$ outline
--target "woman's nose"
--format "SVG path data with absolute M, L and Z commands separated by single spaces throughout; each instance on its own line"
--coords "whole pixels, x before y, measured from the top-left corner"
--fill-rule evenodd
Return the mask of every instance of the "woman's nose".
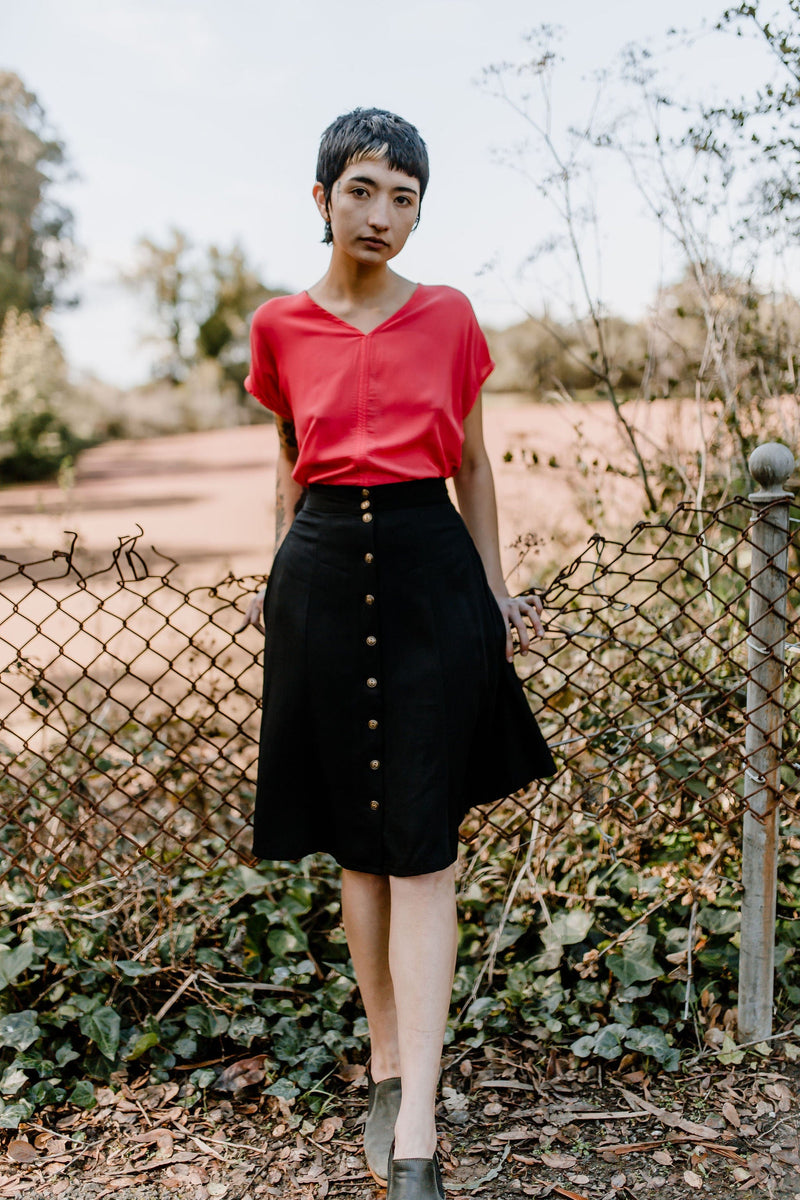
M 370 209 L 369 219 L 369 223 L 372 227 L 386 230 L 389 226 L 389 208 L 390 202 L 388 198 L 375 197 Z

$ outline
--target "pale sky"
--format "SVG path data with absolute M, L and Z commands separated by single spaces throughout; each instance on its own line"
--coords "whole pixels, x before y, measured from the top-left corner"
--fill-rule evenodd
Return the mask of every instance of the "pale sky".
M 694 27 L 721 14 L 723 0 L 672 0 L 668 7 L 639 0 L 564 0 L 556 6 L 535 0 L 408 0 L 387 6 L 361 0 L 304 0 L 296 4 L 261 0 L 0 0 L 0 66 L 16 71 L 41 101 L 81 178 L 60 193 L 76 214 L 76 238 L 85 251 L 84 267 L 73 283 L 83 301 L 78 309 L 52 318 L 72 365 L 126 386 L 146 379 L 150 360 L 138 341 L 147 324 L 143 306 L 121 288 L 116 279 L 141 234 L 160 239 L 176 224 L 198 242 L 228 247 L 239 238 L 267 283 L 294 291 L 309 286 L 325 272 L 328 254 L 311 194 L 320 132 L 335 116 L 358 105 L 390 108 L 416 124 L 428 144 L 432 173 L 419 228 L 392 266 L 411 279 L 457 286 L 469 295 L 482 322 L 500 327 L 523 318 L 522 303 L 537 311 L 554 302 L 555 283 L 516 278 L 519 262 L 557 223 L 528 178 L 498 163 L 492 150 L 517 144 L 526 134 L 521 118 L 475 83 L 484 67 L 501 61 L 520 62 L 529 50 L 522 35 L 548 19 L 565 28 L 556 98 L 557 124 L 582 121 L 596 91 L 589 77 L 612 62 L 626 41 L 661 40 L 668 25 Z M 677 270 L 677 258 L 655 231 L 632 184 L 611 161 L 599 180 L 602 293 L 614 311 L 636 318 L 650 299 L 659 280 Z M 732 44 L 702 63 L 702 83 L 709 88 L 741 72 L 742 49 Z M 698 52 L 669 62 L 676 89 L 697 87 Z

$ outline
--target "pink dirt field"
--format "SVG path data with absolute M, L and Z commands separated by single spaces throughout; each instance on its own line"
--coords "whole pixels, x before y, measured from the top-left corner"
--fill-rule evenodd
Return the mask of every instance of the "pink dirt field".
M 0 552 L 12 559 L 35 559 L 70 546 L 70 530 L 78 534 L 76 554 L 88 554 L 99 563 L 109 558 L 119 539 L 144 530 L 138 546 L 145 553 L 152 547 L 178 561 L 181 580 L 190 584 L 213 582 L 227 574 L 262 576 L 269 572 L 274 536 L 274 471 L 278 442 L 273 424 L 254 425 L 136 440 L 111 441 L 84 452 L 77 461 L 73 486 L 62 488 L 55 483 L 17 485 L 0 489 Z M 545 581 L 586 543 L 594 528 L 611 535 L 625 531 L 644 515 L 644 495 L 609 405 L 525 402 L 514 396 L 484 397 L 484 430 L 497 490 L 502 560 L 512 591 Z M 629 405 L 625 413 L 641 433 L 643 450 L 670 445 L 690 450 L 697 441 L 695 402 L 669 400 Z M 519 570 L 515 540 L 532 533 L 539 543 Z M 631 474 L 629 478 L 606 470 L 607 464 Z

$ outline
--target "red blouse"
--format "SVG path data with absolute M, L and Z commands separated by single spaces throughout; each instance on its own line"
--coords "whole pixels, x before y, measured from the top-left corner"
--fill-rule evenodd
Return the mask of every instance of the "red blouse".
M 306 292 L 269 299 L 256 310 L 251 325 L 251 367 L 244 386 L 266 407 L 295 424 L 299 453 L 292 477 L 304 487 L 311 482 L 370 485 L 416 478 L 452 475 L 462 463 L 463 420 L 475 403 L 481 387 L 495 365 L 468 298 L 452 287 L 420 284 L 401 308 L 367 334 L 319 306 Z

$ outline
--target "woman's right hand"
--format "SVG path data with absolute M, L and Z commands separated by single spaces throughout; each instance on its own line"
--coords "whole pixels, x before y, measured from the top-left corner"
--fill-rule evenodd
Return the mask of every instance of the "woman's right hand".
M 261 589 L 252 596 L 247 607 L 243 621 L 234 631 L 236 633 L 240 632 L 246 628 L 249 624 L 253 624 L 262 633 L 266 632 L 262 621 L 263 611 L 263 607 L 266 589 Z

